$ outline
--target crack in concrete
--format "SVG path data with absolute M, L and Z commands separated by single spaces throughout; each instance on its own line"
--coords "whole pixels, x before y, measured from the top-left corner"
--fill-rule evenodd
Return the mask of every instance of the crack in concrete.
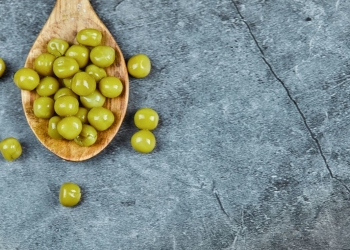
M 267 60 L 265 57 L 263 49 L 262 49 L 253 33 L 251 28 L 250 26 L 243 16 L 234 0 L 231 0 L 239 16 L 246 26 L 257 47 L 262 55 L 263 56 L 261 56 L 264 62 L 268 67 L 271 72 L 275 78 L 282 86 L 286 92 L 288 97 L 292 102 L 297 110 L 302 119 L 303 122 L 313 141 L 314 141 L 319 152 L 328 171 L 331 178 L 336 180 L 337 181 L 350 193 L 350 188 L 340 179 L 334 175 L 332 171 L 324 154 L 323 150 L 319 141 L 311 129 L 307 122 L 306 116 L 305 116 L 296 100 L 294 99 L 286 85 L 281 78 L 278 77 L 272 66 Z
M 230 216 L 229 215 L 224 208 L 218 193 L 216 189 L 215 181 L 213 181 L 213 184 L 212 191 L 218 203 L 221 210 L 228 218 L 229 220 L 230 218 Z

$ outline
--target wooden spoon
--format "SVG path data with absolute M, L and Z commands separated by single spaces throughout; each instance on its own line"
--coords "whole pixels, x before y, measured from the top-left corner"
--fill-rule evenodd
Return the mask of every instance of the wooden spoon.
M 123 84 L 123 92 L 119 97 L 111 99 L 108 97 L 104 106 L 111 110 L 115 117 L 115 121 L 111 127 L 107 130 L 102 132 L 98 132 L 98 138 L 95 144 L 88 147 L 84 147 L 77 145 L 74 141 L 60 140 L 50 138 L 48 134 L 48 120 L 37 118 L 33 112 L 33 102 L 38 97 L 35 91 L 30 91 L 22 90 L 21 93 L 24 112 L 29 125 L 36 136 L 45 147 L 58 156 L 66 160 L 73 161 L 82 161 L 90 158 L 96 155 L 104 149 L 112 140 L 118 131 L 124 118 L 127 107 L 129 92 L 129 83 L 128 74 L 123 55 L 119 47 L 109 31 L 97 15 L 90 4 L 89 0 L 57 0 L 56 4 L 52 12 L 28 54 L 24 67 L 33 68 L 35 58 L 41 54 L 47 51 L 47 44 L 51 38 L 60 38 L 65 40 L 71 44 L 77 44 L 75 38 L 78 31 L 85 28 L 95 28 L 101 31 L 103 36 L 101 44 L 110 46 L 114 48 L 116 52 L 116 59 L 114 64 L 106 69 L 108 75 L 120 78 Z

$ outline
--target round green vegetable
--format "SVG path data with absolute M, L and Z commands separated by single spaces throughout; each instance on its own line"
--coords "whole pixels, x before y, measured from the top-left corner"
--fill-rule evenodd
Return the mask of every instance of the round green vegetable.
M 56 139 L 63 139 L 63 137 L 59 134 L 57 130 L 57 126 L 59 122 L 62 118 L 58 116 L 54 116 L 50 118 L 48 126 L 48 134 L 51 138 Z
M 47 51 L 51 54 L 57 57 L 62 56 L 64 55 L 66 51 L 69 47 L 69 44 L 65 40 L 57 38 L 52 38 L 48 43 L 47 47 Z
M 88 111 L 89 110 L 83 107 L 79 107 L 77 114 L 75 114 L 76 117 L 80 119 L 83 124 L 87 124 L 88 122 L 87 117 Z
M 1 78 L 4 73 L 6 69 L 6 65 L 3 59 L 1 57 L 0 60 L 0 76 Z
M 56 58 L 55 56 L 49 53 L 42 53 L 35 59 L 34 64 L 34 70 L 40 74 L 38 75 L 47 76 L 52 76 L 54 75 L 53 70 L 53 64 Z
M 115 51 L 112 47 L 108 46 L 101 45 L 96 47 L 95 47 L 91 50 L 90 55 L 90 59 L 92 62 L 94 64 L 99 67 L 104 68 L 108 67 L 114 63 L 115 59 Z
M 69 78 L 71 77 L 79 71 L 79 65 L 75 59 L 69 57 L 63 56 L 61 56 L 56 59 L 53 64 L 53 70 L 55 75 L 59 78 Z
M 16 138 L 10 137 L 5 139 L 0 142 L 0 150 L 4 158 L 8 161 L 12 161 L 18 158 L 22 153 L 22 148 L 20 143 Z
M 96 89 L 94 92 L 88 95 L 84 96 L 80 96 L 80 101 L 82 105 L 86 108 L 90 109 L 94 107 L 101 107 L 104 105 L 106 98 L 104 95 L 102 95 L 100 91 Z
M 71 207 L 76 205 L 79 203 L 81 196 L 81 192 L 80 188 L 77 184 L 69 182 L 62 184 L 60 189 L 59 196 L 59 200 L 62 205 L 67 207 Z
M 128 60 L 127 65 L 128 73 L 132 76 L 136 78 L 143 78 L 147 76 L 150 72 L 151 68 L 151 64 L 150 60 L 148 56 L 144 54 L 138 54 L 133 56 Z
M 51 118 L 54 114 L 54 100 L 50 97 L 40 97 L 33 101 L 33 107 L 34 115 L 39 118 L 47 119 Z
M 74 93 L 71 89 L 64 87 L 62 88 L 61 88 L 58 90 L 57 91 L 54 96 L 54 100 L 57 100 L 59 97 L 67 95 L 75 97 L 77 99 L 78 99 L 78 95 Z
M 156 128 L 158 124 L 159 118 L 159 117 L 156 111 L 150 108 L 141 108 L 135 113 L 134 118 L 134 122 L 137 128 L 142 129 L 152 130 Z
M 80 73 L 76 73 L 72 79 L 71 86 L 71 90 L 72 88 L 73 92 L 80 96 L 85 96 L 90 94 L 94 92 L 96 88 L 96 82 L 88 73 L 84 72 L 78 72 Z
M 96 46 L 100 44 L 102 39 L 102 34 L 99 30 L 90 28 L 86 28 L 79 31 L 76 37 L 76 39 L 80 44 L 88 46 Z
M 134 149 L 135 150 L 141 153 L 150 153 L 154 149 L 156 144 L 156 140 L 155 137 L 151 131 L 147 130 L 140 130 L 133 135 L 131 139 L 131 144 Z
M 63 117 L 68 116 L 72 116 L 77 114 L 79 107 L 79 102 L 76 98 L 72 96 L 66 95 L 67 96 L 62 96 L 55 100 L 54 107 L 55 112 L 60 116 Z
M 121 94 L 123 89 L 123 85 L 120 79 L 116 77 L 110 76 L 109 76 L 102 79 L 101 80 L 98 85 L 99 89 L 104 96 L 109 98 L 113 98 L 117 97 Z
M 74 140 L 78 145 L 83 146 L 90 146 L 94 144 L 96 142 L 97 138 L 97 132 L 95 128 L 89 125 L 85 124 L 82 125 L 82 130 L 81 132 Z
M 88 48 L 82 45 L 71 45 L 73 46 L 69 47 L 65 54 L 65 56 L 72 58 L 76 60 L 80 68 L 82 68 L 86 66 L 88 64 L 89 60 L 89 52 L 90 52 Z
M 78 136 L 81 132 L 82 128 L 82 124 L 79 118 L 78 118 L 74 116 L 68 116 L 70 117 L 66 117 L 62 118 L 62 120 L 58 122 L 57 126 L 57 130 L 59 134 L 63 137 L 68 140 L 72 140 Z
M 91 126 L 92 125 L 96 130 L 101 131 L 103 131 L 109 128 L 113 123 L 115 118 L 114 119 L 114 115 L 109 109 L 102 107 L 93 107 L 88 113 L 88 120 Z
M 28 68 L 20 68 L 14 75 L 14 81 L 15 83 L 20 89 L 25 90 L 32 90 L 36 88 L 39 84 L 40 82 L 40 78 L 37 72 L 32 69 Z
M 103 78 L 107 76 L 107 74 L 105 70 L 104 69 L 97 66 L 93 64 L 89 64 L 85 69 L 85 73 L 86 72 L 95 79 L 96 82 L 98 82 Z
M 36 91 L 39 96 L 49 96 L 54 95 L 59 88 L 59 83 L 57 79 L 53 77 L 49 76 L 47 76 L 41 79 L 39 84 L 36 88 Z

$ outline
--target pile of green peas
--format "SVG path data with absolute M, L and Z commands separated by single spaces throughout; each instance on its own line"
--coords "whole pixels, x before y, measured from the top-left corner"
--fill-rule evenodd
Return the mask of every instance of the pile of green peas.
M 77 44 L 70 45 L 67 41 L 59 38 L 52 38 L 47 45 L 47 52 L 41 54 L 34 60 L 34 68 L 21 68 L 14 75 L 14 82 L 21 90 L 36 91 L 38 98 L 34 100 L 33 107 L 34 114 L 37 118 L 49 120 L 48 125 L 48 135 L 54 139 L 59 139 L 74 140 L 79 146 L 91 146 L 96 142 L 98 131 L 105 131 L 112 125 L 115 119 L 114 114 L 108 109 L 103 106 L 107 98 L 116 98 L 123 92 L 123 84 L 119 78 L 112 76 L 108 76 L 105 69 L 113 64 L 115 60 L 115 50 L 109 46 L 101 45 L 102 38 L 102 34 L 98 29 L 86 28 L 78 32 L 76 36 Z

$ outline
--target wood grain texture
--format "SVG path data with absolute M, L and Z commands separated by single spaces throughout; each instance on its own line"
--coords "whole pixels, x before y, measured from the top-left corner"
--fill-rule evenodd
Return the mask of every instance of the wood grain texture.
M 36 91 L 28 91 L 22 90 L 21 93 L 24 112 L 29 125 L 36 136 L 45 147 L 58 156 L 66 160 L 73 161 L 81 161 L 86 160 L 96 155 L 104 149 L 111 141 L 117 133 L 125 116 L 128 102 L 129 90 L 129 83 L 128 74 L 123 55 L 119 47 L 111 34 L 95 12 L 88 0 L 57 0 L 56 4 L 52 12 L 33 45 L 26 60 L 24 67 L 33 68 L 34 61 L 37 56 L 46 51 L 47 44 L 51 38 L 60 38 L 65 40 L 71 44 L 77 44 L 75 38 L 78 31 L 85 28 L 95 28 L 101 31 L 103 36 L 101 44 L 110 46 L 114 48 L 116 52 L 116 59 L 114 64 L 106 69 L 107 75 L 119 77 L 123 84 L 123 92 L 119 97 L 111 99 L 107 98 L 104 106 L 111 110 L 115 117 L 115 121 L 111 127 L 106 131 L 98 132 L 98 138 L 95 144 L 89 147 L 81 147 L 73 141 L 51 139 L 47 134 L 48 120 L 40 119 L 35 116 L 33 112 L 33 103 L 37 96 Z

